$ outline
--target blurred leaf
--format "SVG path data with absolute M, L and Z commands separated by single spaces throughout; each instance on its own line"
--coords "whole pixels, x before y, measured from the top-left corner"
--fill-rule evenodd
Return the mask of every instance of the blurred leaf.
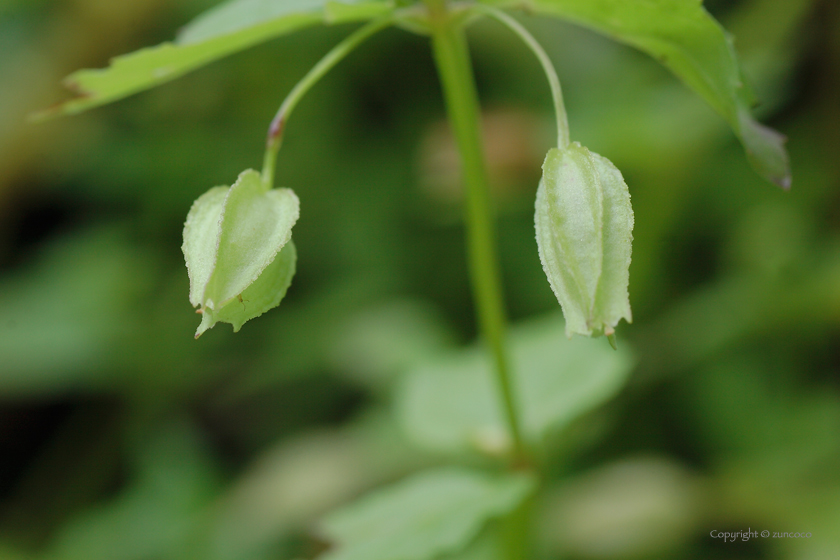
M 556 491 L 551 491 L 546 499 L 541 531 L 546 542 L 558 556 L 588 558 L 634 558 L 679 557 L 673 550 L 689 541 L 703 518 L 702 514 L 708 505 L 704 499 L 703 488 L 686 468 L 667 459 L 652 457 L 627 458 L 591 471 L 563 483 Z
M 427 464 L 426 460 L 406 442 L 390 415 L 376 412 L 338 430 L 320 431 L 306 433 L 289 441 L 284 440 L 261 453 L 229 488 L 213 509 L 214 515 L 205 531 L 205 546 L 199 556 L 205 560 L 236 560 L 252 558 L 278 539 L 304 529 L 331 510 L 373 487 L 392 480 Z
M 538 441 L 552 430 L 556 430 L 615 395 L 623 384 L 635 364 L 624 342 L 620 340 L 619 351 L 613 351 L 604 339 L 582 339 L 571 341 L 566 338 L 563 323 L 559 316 L 552 315 L 511 329 L 510 342 L 514 386 L 522 417 L 523 430 L 529 440 Z M 430 448 L 450 452 L 468 449 L 477 449 L 496 453 L 504 450 L 508 444 L 506 424 L 503 418 L 488 356 L 483 347 L 473 347 L 439 360 L 418 366 L 408 375 L 397 396 L 400 417 L 410 436 L 419 443 Z
M 441 556 L 437 556 L 435 560 L 503 560 L 503 549 L 500 545 L 500 541 L 504 538 L 498 530 L 498 524 L 494 523 L 489 523 L 474 541 L 462 550 Z
M 741 140 L 752 164 L 763 177 L 785 188 L 790 186 L 790 169 L 783 136 L 755 121 L 750 114 L 750 108 L 754 103 L 754 96 L 745 84 L 730 38 L 723 28 L 705 11 L 700 2 L 691 0 L 598 0 L 481 0 L 489 4 L 523 8 L 535 13 L 557 16 L 590 28 L 642 50 L 660 61 L 707 101 L 729 124 Z
M 69 522 L 44 556 L 44 560 L 138 560 L 170 557 L 171 552 L 181 548 L 188 541 L 215 491 L 216 474 L 195 432 L 186 425 L 177 422 L 170 425 L 139 449 L 137 478 L 115 500 L 91 510 Z
M 493 530 L 497 528 L 490 524 L 475 541 L 468 545 L 465 549 L 455 553 L 439 557 L 437 560 L 502 560 L 503 556 L 499 544 L 500 536 L 499 538 Z
M 0 392 L 62 391 L 70 387 L 80 388 L 102 383 L 104 371 L 113 358 L 111 351 L 123 337 L 132 333 L 133 324 L 130 315 L 136 296 L 150 280 L 151 268 L 132 251 L 124 232 L 110 226 L 63 238 L 48 247 L 33 267 L 15 278 L 9 278 L 0 283 L 0 354 L 2 361 L 0 372 Z
M 379 12 L 386 12 L 391 2 L 371 0 L 351 3 L 342 9 L 335 6 L 325 10 L 324 0 L 234 0 L 213 9 L 200 16 L 183 30 L 174 43 L 168 42 L 114 58 L 108 69 L 80 70 L 66 78 L 65 85 L 76 92 L 78 96 L 38 113 L 36 117 L 40 118 L 61 114 L 75 114 L 119 99 L 166 82 L 213 61 L 275 37 L 318 24 L 369 19 Z
M 331 354 L 332 362 L 337 369 L 344 371 L 353 378 L 375 388 L 388 384 L 396 374 L 426 358 L 452 346 L 455 338 L 450 326 L 445 323 L 438 310 L 424 302 L 401 299 L 382 303 L 374 307 L 367 308 L 347 319 L 339 328 L 339 333 Z
M 522 474 L 491 475 L 481 472 L 455 468 L 447 468 L 418 474 L 391 487 L 377 492 L 362 499 L 358 502 L 330 515 L 323 523 L 324 535 L 337 543 L 337 549 L 322 556 L 321 560 L 423 560 L 460 549 L 477 536 L 486 521 L 511 511 L 534 489 L 535 482 L 532 477 Z

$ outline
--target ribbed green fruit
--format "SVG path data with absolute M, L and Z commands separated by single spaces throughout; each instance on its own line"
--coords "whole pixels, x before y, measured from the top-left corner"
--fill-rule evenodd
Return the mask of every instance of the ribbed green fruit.
M 214 187 L 195 201 L 185 223 L 183 249 L 190 280 L 190 302 L 202 315 L 202 321 L 195 334 L 196 338 L 219 322 L 232 323 L 235 333 L 247 321 L 278 305 L 285 295 L 295 271 L 296 253 L 291 238 L 291 231 L 299 216 L 299 200 L 290 189 L 268 189 L 257 171 L 248 170 L 240 174 L 233 186 Z
M 622 317 L 632 323 L 628 288 L 634 218 L 628 188 L 617 168 L 607 159 L 574 142 L 565 148 L 554 148 L 549 151 L 543 165 L 543 176 L 537 192 L 535 221 L 537 242 L 542 265 L 551 286 L 564 312 L 567 336 L 577 333 L 588 336 L 611 335 Z

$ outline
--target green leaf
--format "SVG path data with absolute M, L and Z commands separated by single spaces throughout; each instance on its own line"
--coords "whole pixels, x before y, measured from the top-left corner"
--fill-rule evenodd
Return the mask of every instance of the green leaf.
M 331 0 L 326 3 L 325 8 L 325 21 L 330 24 L 335 24 L 353 21 L 368 20 L 388 14 L 394 10 L 394 2 L 389 0 L 345 0 L 339 1 Z
M 530 12 L 558 17 L 589 28 L 644 51 L 661 62 L 708 102 L 729 124 L 740 139 L 752 164 L 763 177 L 785 188 L 789 187 L 791 182 L 788 158 L 784 145 L 785 137 L 756 122 L 749 113 L 754 101 L 753 94 L 745 84 L 730 37 L 714 18 L 705 10 L 699 0 L 480 0 L 487 4 L 521 8 Z
M 79 96 L 38 113 L 35 118 L 44 118 L 61 114 L 75 114 L 122 98 L 169 81 L 206 64 L 277 36 L 322 23 L 338 23 L 369 19 L 394 9 L 391 0 L 347 0 L 339 2 L 320 0 L 235 0 L 220 5 L 202 14 L 182 30 L 175 42 L 168 42 L 114 58 L 107 69 L 84 69 L 72 74 L 63 82 Z
M 321 556 L 319 560 L 425 560 L 461 550 L 474 540 L 489 519 L 506 514 L 518 506 L 535 488 L 535 479 L 527 474 L 509 473 L 496 475 L 454 467 L 424 472 L 363 498 L 359 501 L 330 515 L 322 524 L 323 534 L 337 545 L 335 549 Z
M 290 189 L 267 189 L 259 173 L 251 169 L 240 174 L 233 187 L 215 187 L 197 199 L 190 210 L 185 224 L 183 250 L 190 279 L 190 302 L 204 315 L 196 337 L 219 321 L 231 322 L 237 332 L 243 323 L 278 305 L 290 283 L 295 267 L 295 249 L 280 252 L 290 241 L 292 228 L 299 216 L 299 201 Z
M 628 292 L 629 272 L 634 218 L 628 189 L 618 169 L 607 159 L 574 142 L 563 149 L 550 149 L 543 165 L 543 176 L 537 191 L 535 221 L 537 241 L 541 262 L 550 284 L 564 312 L 567 337 L 575 333 L 587 336 L 612 335 L 621 318 L 632 321 Z
M 313 0 L 233 0 L 221 4 L 200 15 L 183 29 L 179 34 L 177 40 L 179 44 L 194 44 L 250 29 L 279 19 L 302 15 L 316 15 L 318 19 L 330 24 L 369 19 L 386 13 L 393 8 L 393 2 L 386 0 L 345 0 L 341 1 Z
M 622 386 L 635 362 L 624 343 L 614 352 L 604 340 L 575 339 L 573 343 L 564 336 L 562 320 L 556 314 L 512 328 L 509 336 L 515 393 L 522 416 L 523 433 L 528 440 L 538 443 L 546 434 L 557 430 L 615 395 Z M 481 451 L 488 453 L 505 453 L 510 441 L 501 407 L 501 401 L 491 375 L 492 365 L 484 347 L 475 346 L 449 356 L 418 366 L 407 375 L 397 394 L 398 417 L 411 438 L 424 447 L 442 452 Z

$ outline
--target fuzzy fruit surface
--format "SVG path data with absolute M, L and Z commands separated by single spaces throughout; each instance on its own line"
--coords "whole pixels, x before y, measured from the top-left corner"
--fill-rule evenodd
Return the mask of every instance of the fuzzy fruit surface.
M 248 170 L 240 174 L 233 186 L 214 187 L 196 200 L 189 213 L 184 228 L 184 241 L 182 247 L 190 279 L 190 302 L 203 316 L 195 338 L 219 321 L 231 323 L 236 332 L 247 321 L 278 305 L 283 298 L 295 272 L 296 253 L 291 238 L 291 231 L 299 215 L 299 201 L 291 189 L 268 189 L 257 171 Z
M 564 312 L 567 336 L 578 334 L 589 336 L 611 335 L 621 318 L 632 321 L 628 292 L 634 218 L 628 188 L 619 170 L 607 159 L 575 142 L 564 148 L 554 148 L 549 151 L 543 165 L 543 175 L 537 192 L 535 222 L 537 241 L 541 262 L 552 289 Z

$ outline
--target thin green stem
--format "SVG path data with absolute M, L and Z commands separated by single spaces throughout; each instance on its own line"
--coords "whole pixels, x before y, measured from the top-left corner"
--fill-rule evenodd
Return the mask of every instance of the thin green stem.
M 531 542 L 535 499 L 533 494 L 527 498 L 509 514 L 499 520 L 500 526 L 501 547 L 504 552 L 504 557 L 514 560 L 523 560 L 531 557 Z
M 570 143 L 568 120 L 563 100 L 562 91 L 557 73 L 546 52 L 531 34 L 516 20 L 504 12 L 489 6 L 478 4 L 474 7 L 487 14 L 508 27 L 521 38 L 536 56 L 542 66 L 548 80 L 552 95 L 557 123 L 558 137 L 558 147 L 565 148 Z
M 262 175 L 265 187 L 270 189 L 273 184 L 274 173 L 276 158 L 280 148 L 286 124 L 291 113 L 297 104 L 305 95 L 326 73 L 364 41 L 372 35 L 393 23 L 392 16 L 387 16 L 371 22 L 357 30 L 342 41 L 331 50 L 297 83 L 284 100 L 271 123 L 269 128 Z
M 516 464 L 527 464 L 527 454 L 521 431 L 511 379 L 510 365 L 505 346 L 506 316 L 504 308 L 500 275 L 495 248 L 495 239 L 487 177 L 481 140 L 479 104 L 467 45 L 461 22 L 454 20 L 441 1 L 428 0 L 432 24 L 432 48 L 442 86 L 450 121 L 460 152 L 466 189 L 466 212 L 468 255 L 473 295 L 477 311 L 479 328 L 492 353 L 499 386 L 502 394 L 504 412 L 513 441 Z

